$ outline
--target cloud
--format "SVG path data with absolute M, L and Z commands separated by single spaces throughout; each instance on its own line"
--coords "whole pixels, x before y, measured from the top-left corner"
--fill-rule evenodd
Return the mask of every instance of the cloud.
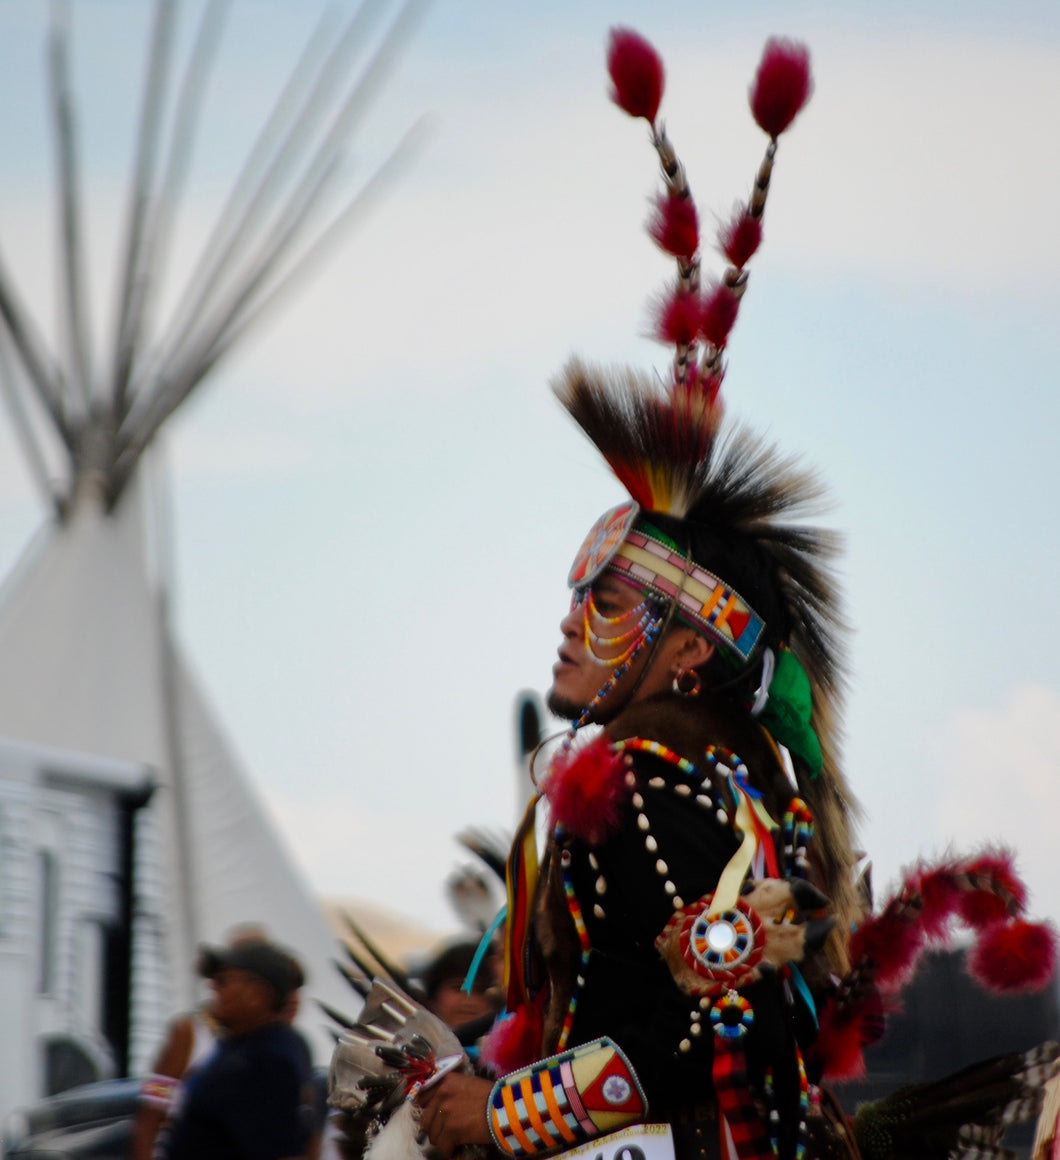
M 1056 871 L 1057 832 L 1060 813 L 1060 692 L 1047 686 L 1025 685 L 1013 689 L 1003 704 L 991 710 L 962 709 L 952 715 L 930 748 L 940 780 L 936 809 L 939 830 L 952 836 L 955 848 L 961 849 L 991 841 L 1001 842 L 1013 849 L 1031 892 L 1031 911 L 1060 919 L 1060 884 Z

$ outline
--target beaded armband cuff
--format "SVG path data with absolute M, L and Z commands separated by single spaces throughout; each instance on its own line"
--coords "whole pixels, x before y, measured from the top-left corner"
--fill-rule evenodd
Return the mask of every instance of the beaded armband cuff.
M 150 1074 L 143 1079 L 139 1095 L 140 1102 L 146 1105 L 163 1110 L 168 1110 L 180 1081 L 176 1077 L 160 1074 Z
M 488 1107 L 489 1126 L 496 1145 L 506 1155 L 519 1158 L 537 1155 L 561 1147 L 570 1147 L 596 1135 L 609 1132 L 643 1119 L 647 1112 L 647 1102 L 637 1076 L 621 1050 L 606 1037 L 533 1064 L 502 1078 L 493 1088 Z

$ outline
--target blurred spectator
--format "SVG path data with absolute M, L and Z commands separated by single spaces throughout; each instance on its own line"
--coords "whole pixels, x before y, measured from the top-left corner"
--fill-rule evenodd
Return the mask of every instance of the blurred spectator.
M 159 1150 L 163 1160 L 302 1160 L 315 1152 L 319 1142 L 314 1139 L 310 1061 L 305 1042 L 288 1024 L 294 1008 L 291 1000 L 305 979 L 300 965 L 291 953 L 263 940 L 244 940 L 223 948 L 205 949 L 200 961 L 200 973 L 211 981 L 214 993 L 209 1011 L 224 1032 L 213 1053 L 186 1078 L 183 1098 Z
M 475 1042 L 489 1026 L 500 1009 L 502 999 L 497 979 L 498 954 L 491 948 L 481 960 L 469 993 L 464 990 L 465 979 L 474 960 L 478 943 L 463 942 L 448 946 L 435 956 L 424 969 L 421 976 L 427 1007 L 454 1030 L 463 1043 Z

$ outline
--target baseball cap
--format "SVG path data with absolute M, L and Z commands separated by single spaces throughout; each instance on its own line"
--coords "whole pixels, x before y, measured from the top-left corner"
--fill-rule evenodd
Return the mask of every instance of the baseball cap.
M 259 977 L 271 986 L 282 1000 L 303 985 L 305 977 L 301 964 L 290 952 L 276 945 L 263 940 L 244 940 L 225 947 L 201 947 L 198 963 L 198 971 L 201 976 L 210 979 L 215 978 L 223 969 L 230 968 L 242 970 Z

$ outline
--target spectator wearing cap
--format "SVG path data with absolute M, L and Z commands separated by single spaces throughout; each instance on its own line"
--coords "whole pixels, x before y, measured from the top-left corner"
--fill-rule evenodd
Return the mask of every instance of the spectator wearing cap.
M 214 1052 L 188 1079 L 183 1102 L 161 1149 L 162 1160 L 301 1160 L 308 1155 L 313 1134 L 310 1063 L 305 1043 L 285 1019 L 293 997 L 305 979 L 300 965 L 292 953 L 263 940 L 243 940 L 226 947 L 203 949 L 198 969 L 214 988 L 209 1012 L 225 1033 Z

